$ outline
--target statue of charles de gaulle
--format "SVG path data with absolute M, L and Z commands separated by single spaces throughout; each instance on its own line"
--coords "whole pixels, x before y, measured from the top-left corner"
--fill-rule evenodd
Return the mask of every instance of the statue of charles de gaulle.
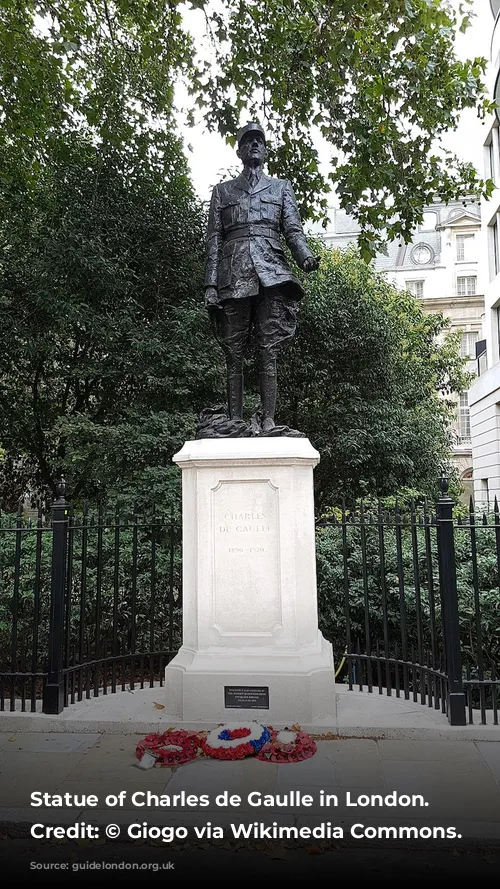
M 226 357 L 228 412 L 221 408 L 207 409 L 200 414 L 197 437 L 222 437 L 292 435 L 303 434 L 275 423 L 277 388 L 277 358 L 279 353 L 294 337 L 303 290 L 300 282 L 290 269 L 283 248 L 283 238 L 298 266 L 307 273 L 318 269 L 319 261 L 311 252 L 307 244 L 292 186 L 288 180 L 269 177 L 262 171 L 267 155 L 265 132 L 258 123 L 249 123 L 239 130 L 237 155 L 244 165 L 238 178 L 217 184 L 212 192 L 206 241 L 205 304 L 210 315 L 213 331 Z M 258 355 L 260 404 L 248 426 L 243 417 L 243 360 L 251 335 L 255 339 Z

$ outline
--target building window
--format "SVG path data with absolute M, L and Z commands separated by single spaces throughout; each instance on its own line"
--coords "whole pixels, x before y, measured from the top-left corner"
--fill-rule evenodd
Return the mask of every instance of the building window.
M 478 332 L 466 332 L 462 334 L 461 347 L 461 358 L 476 358 L 476 353 L 475 346 L 478 340 L 479 335 Z
M 424 280 L 411 280 L 405 282 L 406 288 L 414 297 L 421 299 L 424 295 Z
M 470 413 L 468 403 L 468 393 L 466 392 L 460 394 L 460 412 L 459 421 L 460 435 L 461 439 L 470 439 L 471 435 L 470 418 Z
M 492 129 L 484 145 L 484 157 L 485 177 L 495 180 L 496 176 L 495 165 L 495 149 L 494 130 Z
M 480 479 L 480 499 L 483 504 L 487 506 L 489 505 L 489 481 L 486 477 L 486 479 Z
M 434 231 L 436 226 L 436 213 L 432 211 L 425 211 L 423 214 L 423 221 L 419 227 L 420 231 Z
M 477 364 L 477 375 L 480 376 L 486 372 L 487 368 L 487 357 L 486 340 L 480 340 L 476 345 L 475 349 Z
M 498 224 L 496 220 L 494 223 L 488 226 L 489 234 L 490 271 L 490 278 L 491 280 L 500 272 L 500 259 L 498 229 Z
M 474 252 L 474 234 L 461 234 L 456 236 L 456 261 L 472 261 L 475 259 Z
M 487 147 L 487 161 L 486 176 L 491 179 L 495 179 L 494 149 L 493 140 L 491 137 L 490 140 L 486 147 Z
M 457 277 L 457 295 L 461 296 L 472 295 L 476 295 L 477 277 L 475 276 Z

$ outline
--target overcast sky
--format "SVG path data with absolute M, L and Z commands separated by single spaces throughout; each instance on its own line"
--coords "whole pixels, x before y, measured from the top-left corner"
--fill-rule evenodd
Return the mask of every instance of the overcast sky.
M 227 171 L 240 166 L 234 150 L 229 147 L 222 138 L 215 134 L 208 133 L 202 123 L 193 128 L 183 127 L 181 115 L 178 121 L 186 146 L 190 146 L 187 151 L 195 189 L 203 200 L 208 200 L 212 186 L 222 178 L 227 178 Z M 463 113 L 460 128 L 445 139 L 446 146 L 463 159 L 472 162 L 482 175 L 483 154 L 482 146 L 486 133 L 486 126 L 478 119 L 475 111 L 468 111 Z M 483 56 L 489 60 L 493 20 L 490 8 L 489 0 L 475 0 L 474 5 L 476 16 L 473 25 L 465 35 L 457 35 L 457 53 L 460 58 Z M 199 46 L 204 38 L 204 20 L 201 13 L 194 12 L 189 14 L 189 26 Z M 182 104 L 184 97 L 183 90 L 178 91 L 178 102 Z M 322 151 L 322 160 L 328 164 L 328 154 Z

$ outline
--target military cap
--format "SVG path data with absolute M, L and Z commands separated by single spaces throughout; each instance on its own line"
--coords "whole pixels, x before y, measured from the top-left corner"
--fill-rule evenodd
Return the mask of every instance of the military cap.
M 240 146 L 242 140 L 248 133 L 257 132 L 261 134 L 265 143 L 266 141 L 265 134 L 263 129 L 258 123 L 254 122 L 249 122 L 239 130 L 237 137 L 238 146 Z

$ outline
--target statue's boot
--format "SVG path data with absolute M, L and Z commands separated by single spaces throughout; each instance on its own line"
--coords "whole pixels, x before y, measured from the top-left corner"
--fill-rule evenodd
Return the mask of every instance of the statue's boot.
M 263 433 L 269 433 L 275 426 L 275 416 L 277 393 L 277 383 L 276 360 L 268 361 L 266 369 L 260 371 L 259 378 L 262 415 L 261 426 Z
M 227 376 L 227 388 L 229 415 L 230 419 L 239 420 L 243 420 L 243 373 L 230 371 Z

